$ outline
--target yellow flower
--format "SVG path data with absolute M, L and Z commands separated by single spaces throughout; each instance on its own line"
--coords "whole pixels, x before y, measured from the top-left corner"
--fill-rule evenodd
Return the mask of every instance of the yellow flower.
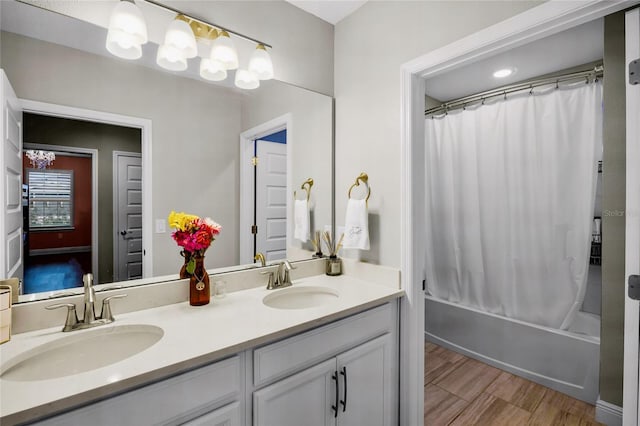
M 183 212 L 177 213 L 172 210 L 168 217 L 169 226 L 176 229 L 180 231 L 186 231 L 190 229 L 193 221 L 198 219 L 198 216 L 194 215 L 187 214 Z

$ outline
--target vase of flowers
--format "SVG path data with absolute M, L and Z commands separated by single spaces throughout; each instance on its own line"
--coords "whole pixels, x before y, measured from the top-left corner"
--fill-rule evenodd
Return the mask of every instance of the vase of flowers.
M 204 254 L 221 230 L 221 226 L 209 218 L 201 218 L 195 215 L 171 211 L 168 218 L 170 227 L 175 229 L 171 236 L 183 250 L 182 254 L 186 260 L 180 271 L 181 278 L 190 278 L 190 304 L 194 306 L 207 305 L 210 299 L 210 292 L 209 277 L 204 266 Z
M 191 253 L 187 251 L 183 250 L 179 254 L 184 258 L 184 262 L 181 268 L 179 273 L 180 279 L 185 279 L 190 278 L 191 274 L 190 275 L 187 271 L 187 267 L 191 259 Z

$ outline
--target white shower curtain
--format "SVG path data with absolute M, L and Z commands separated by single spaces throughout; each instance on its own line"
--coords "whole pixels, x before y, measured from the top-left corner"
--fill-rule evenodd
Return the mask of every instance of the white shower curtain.
M 526 91 L 480 106 L 450 113 L 442 118 L 426 118 L 425 193 L 426 208 L 427 288 L 433 296 L 532 323 L 563 329 L 568 328 L 582 303 L 586 287 L 597 170 L 597 150 L 602 150 L 602 91 L 600 82 L 587 84 L 583 82 L 567 87 L 538 89 L 532 94 Z

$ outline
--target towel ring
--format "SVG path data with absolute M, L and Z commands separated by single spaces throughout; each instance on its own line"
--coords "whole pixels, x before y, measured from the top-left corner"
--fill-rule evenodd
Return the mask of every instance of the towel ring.
M 351 197 L 351 193 L 353 188 L 360 185 L 360 181 L 361 182 L 366 186 L 367 190 L 367 194 L 365 200 L 367 204 L 371 194 L 371 190 L 369 185 L 368 182 L 368 177 L 367 173 L 362 172 L 356 179 L 354 184 L 352 184 L 348 191 L 348 196 L 349 200 Z
M 307 195 L 306 199 L 307 199 L 308 202 L 310 199 L 310 194 L 312 185 L 313 187 L 314 181 L 312 178 L 307 178 L 303 183 L 300 188 L 305 190 Z M 296 192 L 294 189 L 294 200 L 297 199 L 296 196 Z

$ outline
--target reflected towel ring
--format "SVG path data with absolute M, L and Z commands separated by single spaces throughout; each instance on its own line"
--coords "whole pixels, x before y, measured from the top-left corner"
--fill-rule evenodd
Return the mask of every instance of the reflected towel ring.
M 352 184 L 348 191 L 348 198 L 351 199 L 351 193 L 353 188 L 360 185 L 360 181 L 361 182 L 366 186 L 367 190 L 367 194 L 365 200 L 367 204 L 371 194 L 371 190 L 370 187 L 368 183 L 368 176 L 366 173 L 362 172 L 356 179 L 354 184 Z
M 307 178 L 303 183 L 300 188 L 305 190 L 307 195 L 306 200 L 307 198 L 307 203 L 310 199 L 310 195 L 311 189 L 315 181 L 311 178 Z M 296 191 L 294 189 L 294 200 L 298 199 L 297 198 L 296 195 L 297 195 Z

